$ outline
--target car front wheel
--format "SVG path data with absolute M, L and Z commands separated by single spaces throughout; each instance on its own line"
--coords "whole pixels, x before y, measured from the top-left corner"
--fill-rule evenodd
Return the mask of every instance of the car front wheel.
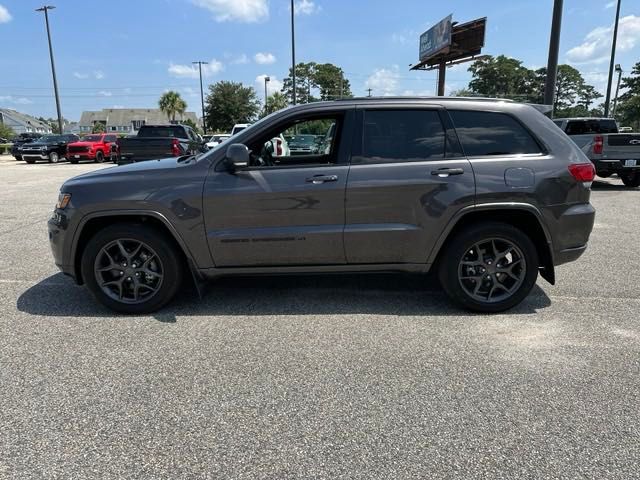
M 49 155 L 49 162 L 52 163 L 58 163 L 59 159 L 59 157 L 58 153 L 54 152 L 51 152 Z
M 466 309 L 484 313 L 492 313 L 507 310 L 518 304 L 529 294 L 537 279 L 539 263 L 536 247 L 528 236 L 520 230 L 510 225 L 501 223 L 487 223 L 474 225 L 463 230 L 455 236 L 444 252 L 439 267 L 439 278 L 444 289 L 451 299 Z
M 96 154 L 95 159 L 95 163 L 103 163 L 104 159 L 104 154 L 100 151 L 99 150 Z
M 163 233 L 152 228 L 137 224 L 117 224 L 106 228 L 95 235 L 88 243 L 83 253 L 81 263 L 82 276 L 87 286 L 96 298 L 104 305 L 118 312 L 130 314 L 143 314 L 158 310 L 174 297 L 183 280 L 183 264 L 171 240 Z

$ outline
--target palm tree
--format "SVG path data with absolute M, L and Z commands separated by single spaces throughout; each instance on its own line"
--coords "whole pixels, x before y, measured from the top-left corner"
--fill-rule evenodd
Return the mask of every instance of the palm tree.
M 185 112 L 187 108 L 187 104 L 181 97 L 179 93 L 174 91 L 166 91 L 161 97 L 159 101 L 159 107 L 161 111 L 165 113 L 170 121 L 175 121 L 176 114 L 180 114 L 182 116 Z

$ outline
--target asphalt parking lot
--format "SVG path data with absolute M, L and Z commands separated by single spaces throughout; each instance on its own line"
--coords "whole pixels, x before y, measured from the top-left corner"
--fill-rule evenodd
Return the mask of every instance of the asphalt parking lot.
M 556 287 L 541 280 L 524 304 L 507 314 L 484 316 L 464 313 L 451 306 L 432 280 L 421 277 L 385 275 L 269 278 L 221 280 L 211 286 L 203 301 L 187 290 L 176 303 L 152 317 L 117 317 L 93 301 L 87 292 L 57 272 L 49 250 L 46 227 L 60 184 L 69 177 L 104 165 L 30 164 L 0 160 L 0 446 L 0 478 L 211 478 L 250 479 L 568 478 L 619 479 L 639 478 L 640 462 L 640 190 L 624 189 L 618 180 L 597 182 L 591 199 L 598 212 L 589 250 L 578 262 L 558 268 Z

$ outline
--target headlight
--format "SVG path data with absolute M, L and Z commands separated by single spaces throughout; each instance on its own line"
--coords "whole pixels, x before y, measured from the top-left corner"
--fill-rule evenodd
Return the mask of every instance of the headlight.
M 48 148 L 46 146 L 42 146 L 41 145 L 40 150 L 44 151 Z
M 65 209 L 68 205 L 71 199 L 71 194 L 67 193 L 60 193 L 58 199 L 56 206 L 56 209 Z

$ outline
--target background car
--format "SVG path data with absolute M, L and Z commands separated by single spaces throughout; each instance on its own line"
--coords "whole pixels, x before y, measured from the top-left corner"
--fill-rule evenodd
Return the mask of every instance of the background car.
M 13 139 L 13 144 L 11 150 L 11 155 L 13 155 L 16 160 L 22 160 L 22 155 L 20 150 L 23 145 L 27 143 L 30 143 L 42 136 L 42 134 L 32 133 L 22 133 Z
M 84 137 L 77 142 L 69 143 L 67 147 L 68 158 L 71 163 L 77 163 L 81 160 L 90 160 L 97 163 L 101 163 L 110 156 L 111 148 L 117 140 L 117 135 L 113 134 L 92 134 Z
M 78 141 L 79 137 L 73 134 L 53 135 L 44 135 L 34 142 L 25 144 L 20 148 L 20 152 L 22 159 L 31 164 L 39 160 L 46 160 L 51 163 L 56 163 L 62 159 L 66 159 L 67 153 L 67 144 Z
M 300 155 L 317 154 L 319 151 L 319 146 L 315 135 L 307 134 L 303 134 L 299 135 L 295 135 L 291 136 L 290 140 L 288 141 L 291 155 Z
M 210 135 L 208 139 L 206 137 L 205 139 L 207 148 L 210 149 L 214 148 L 222 143 L 231 137 L 231 135 L 229 134 L 217 134 L 213 135 Z

